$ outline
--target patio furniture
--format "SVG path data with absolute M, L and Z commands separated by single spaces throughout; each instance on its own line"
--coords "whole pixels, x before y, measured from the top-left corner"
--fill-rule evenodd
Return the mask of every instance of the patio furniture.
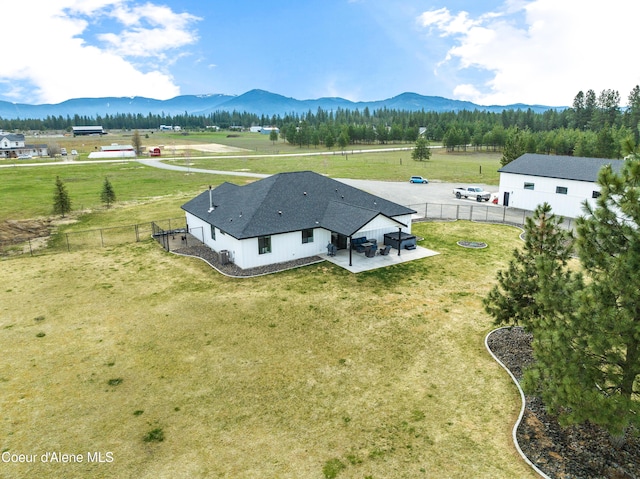
M 360 237 L 356 238 L 352 238 L 351 243 L 351 248 L 355 250 L 360 253 L 365 252 L 366 248 L 372 244 L 377 247 L 377 240 L 373 239 L 369 239 L 365 237 Z
M 377 250 L 377 245 L 372 243 L 366 248 L 365 253 L 366 257 L 375 257 Z
M 335 256 L 337 252 L 337 246 L 331 243 L 330 242 L 327 246 L 328 254 L 330 256 Z
M 391 247 L 391 245 L 387 244 L 384 248 L 380 248 L 379 253 L 379 254 L 385 256 L 383 255 L 388 255 L 390 251 Z

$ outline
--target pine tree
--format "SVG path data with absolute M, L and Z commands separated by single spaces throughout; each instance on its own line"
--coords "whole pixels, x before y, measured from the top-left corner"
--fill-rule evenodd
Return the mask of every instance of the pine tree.
M 547 269 L 545 281 L 551 281 L 552 275 L 562 276 L 570 255 L 572 238 L 571 234 L 560 226 L 562 218 L 551 214 L 551 207 L 547 202 L 536 208 L 532 217 L 527 217 L 525 227 L 525 247 L 515 249 L 507 270 L 498 272 L 497 277 L 498 284 L 492 288 L 487 297 L 483 299 L 484 308 L 494 319 L 496 325 L 513 324 L 520 324 L 527 329 L 532 329 L 542 316 L 541 306 L 535 299 L 543 286 L 540 281 L 540 267 Z
M 416 141 L 415 146 L 411 154 L 412 159 L 416 161 L 422 161 L 429 160 L 431 156 L 431 152 L 429 146 L 429 142 L 424 136 L 420 136 Z
M 589 280 L 581 293 L 574 331 L 584 356 L 583 360 L 589 369 L 581 378 L 582 391 L 593 400 L 581 409 L 570 403 L 576 420 L 588 419 L 605 426 L 615 436 L 623 437 L 626 428 L 632 424 L 640 426 L 640 166 L 640 157 L 633 152 L 625 161 L 621 171 L 616 173 L 609 164 L 600 171 L 598 182 L 602 190 L 594 208 L 585 203 L 586 215 L 577 221 L 577 249 L 583 269 Z
M 101 200 L 106 206 L 108 209 L 116 200 L 116 195 L 111 183 L 106 176 L 103 184 L 103 188 L 101 194 Z
M 536 229 L 529 221 L 525 229 L 528 239 L 523 252 L 516 252 L 508 270 L 498 274 L 498 283 L 484 300 L 485 308 L 499 324 L 520 323 L 533 334 L 534 365 L 525 371 L 523 384 L 527 393 L 540 395 L 548 409 L 559 416 L 560 422 L 565 425 L 589 422 L 603 426 L 617 443 L 623 442 L 628 426 L 640 427 L 640 158 L 634 152 L 617 174 L 609 164 L 601 170 L 598 180 L 601 190 L 595 208 L 585 203 L 585 216 L 578 219 L 575 246 L 581 266 L 579 275 L 566 268 L 570 247 L 557 230 L 557 223 L 549 209 L 543 212 L 540 207 L 536 211 Z
M 53 204 L 53 210 L 54 214 L 59 214 L 63 217 L 71 211 L 71 201 L 68 193 L 66 187 L 61 179 L 57 175 L 56 180 L 56 185 L 54 193 Z

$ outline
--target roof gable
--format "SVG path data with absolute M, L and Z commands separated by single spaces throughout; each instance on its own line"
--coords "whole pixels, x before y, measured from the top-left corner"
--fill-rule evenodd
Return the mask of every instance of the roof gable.
M 184 210 L 239 239 L 276 234 L 319 227 L 349 235 L 380 214 L 390 217 L 412 214 L 413 210 L 313 172 L 282 173 L 242 186 L 225 183 L 212 190 L 204 192 L 182 206 Z M 210 196 L 214 207 L 210 212 Z
M 506 173 L 553 178 L 592 182 L 596 182 L 600 169 L 607 164 L 611 164 L 614 171 L 619 171 L 622 167 L 624 160 L 581 157 L 535 154 L 528 153 L 519 157 L 498 170 L 501 173 Z

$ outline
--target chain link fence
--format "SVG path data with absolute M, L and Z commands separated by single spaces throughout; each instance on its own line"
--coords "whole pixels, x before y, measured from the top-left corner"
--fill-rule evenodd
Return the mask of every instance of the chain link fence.
M 143 241 L 154 237 L 154 227 L 166 231 L 175 231 L 186 228 L 186 218 L 182 217 L 146 223 L 79 231 L 57 232 L 46 238 L 34 238 L 18 244 L 6 241 L 0 243 L 0 257 L 7 257 L 27 255 L 33 256 L 66 252 L 72 252 L 102 248 Z
M 186 218 L 180 217 L 130 225 L 89 230 L 53 233 L 50 237 L 31 239 L 22 243 L 0 242 L 0 257 L 4 258 L 28 254 L 32 256 L 65 252 L 71 252 L 109 247 L 129 243 L 139 242 L 154 237 L 167 251 L 185 246 Z M 474 204 L 465 205 L 428 203 L 405 205 L 417 212 L 414 216 L 414 221 L 432 221 L 439 220 L 446 221 L 463 220 L 524 226 L 527 217 L 532 217 L 533 212 L 529 211 L 492 205 Z M 570 230 L 574 228 L 576 221 L 572 218 L 564 218 L 563 226 Z M 194 231 L 195 238 L 200 240 L 203 233 Z
M 526 218 L 533 216 L 533 211 L 524 210 L 501 206 L 477 204 L 462 205 L 450 204 L 423 203 L 423 204 L 406 205 L 417 212 L 414 216 L 414 221 L 427 220 L 441 220 L 446 221 L 463 220 L 514 225 L 522 227 L 526 222 Z M 571 218 L 564 218 L 562 225 L 568 230 L 572 230 L 575 225 L 575 219 Z

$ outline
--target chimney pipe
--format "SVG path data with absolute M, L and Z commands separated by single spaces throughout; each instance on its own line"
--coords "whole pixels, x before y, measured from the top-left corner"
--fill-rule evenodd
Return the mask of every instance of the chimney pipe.
M 210 206 L 208 212 L 209 213 L 213 211 L 215 209 L 212 200 L 212 188 L 210 184 L 209 186 L 209 200 Z

